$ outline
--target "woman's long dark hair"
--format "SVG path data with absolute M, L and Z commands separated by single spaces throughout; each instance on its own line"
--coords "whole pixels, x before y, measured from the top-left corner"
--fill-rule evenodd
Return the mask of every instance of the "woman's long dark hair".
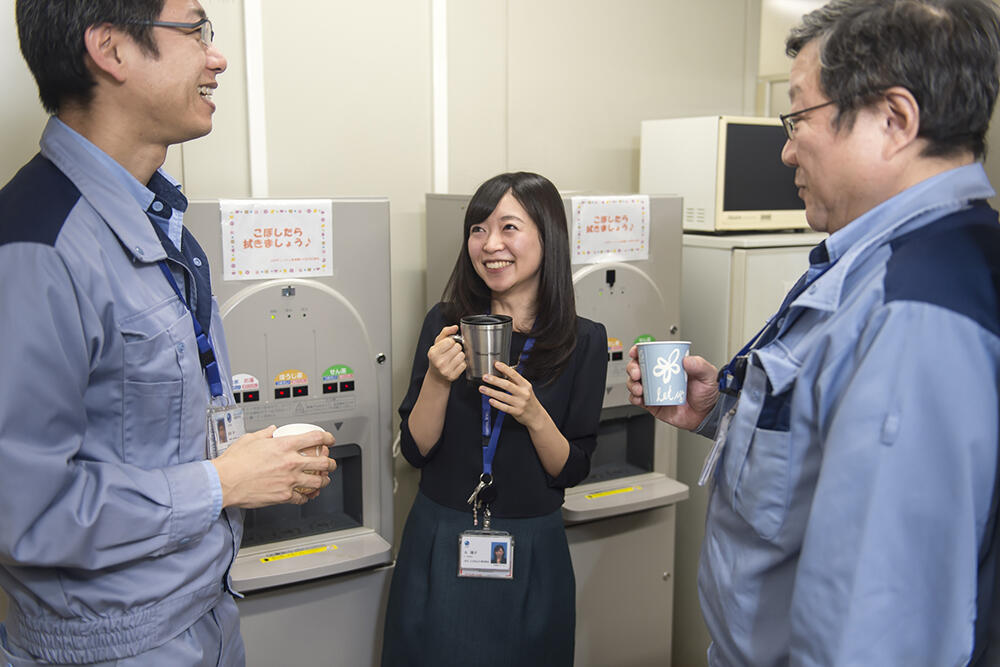
M 457 323 L 462 316 L 487 313 L 491 304 L 491 291 L 473 267 L 468 251 L 470 228 L 488 218 L 506 193 L 511 192 L 537 226 L 541 238 L 542 254 L 535 308 L 535 319 L 531 334 L 535 339 L 535 344 L 524 365 L 524 377 L 546 384 L 560 375 L 576 345 L 576 311 L 572 280 L 567 222 L 562 200 L 556 188 L 548 179 L 533 172 L 502 173 L 483 183 L 473 195 L 465 214 L 463 246 L 443 293 L 444 313 L 448 320 Z

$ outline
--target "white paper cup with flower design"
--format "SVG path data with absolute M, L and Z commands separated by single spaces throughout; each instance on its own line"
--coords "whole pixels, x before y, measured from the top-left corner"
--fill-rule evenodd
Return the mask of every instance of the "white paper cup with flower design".
M 643 388 L 643 401 L 646 406 L 683 405 L 686 401 L 687 375 L 683 367 L 683 360 L 689 353 L 690 341 L 653 341 L 637 343 L 638 360 Z

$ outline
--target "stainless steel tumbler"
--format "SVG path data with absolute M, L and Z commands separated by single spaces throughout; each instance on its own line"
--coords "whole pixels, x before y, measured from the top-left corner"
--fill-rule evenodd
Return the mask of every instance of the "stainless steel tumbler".
M 456 334 L 451 337 L 464 346 L 467 364 L 465 375 L 468 380 L 479 381 L 483 375 L 495 373 L 494 363 L 498 361 L 509 364 L 512 329 L 512 317 L 505 315 L 476 315 L 460 318 L 460 334 Z

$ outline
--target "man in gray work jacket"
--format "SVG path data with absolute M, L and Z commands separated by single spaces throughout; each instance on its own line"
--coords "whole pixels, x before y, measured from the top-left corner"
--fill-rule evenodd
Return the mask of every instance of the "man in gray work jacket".
M 836 0 L 808 14 L 788 37 L 790 113 L 782 117 L 787 137 L 781 159 L 792 168 L 810 227 L 830 235 L 810 253 L 809 266 L 767 325 L 720 372 L 699 356 L 684 360 L 689 377 L 686 405 L 649 408 L 658 418 L 713 438 L 701 480 L 711 482 L 698 580 L 702 612 L 713 641 L 706 656 L 709 666 L 995 666 L 1000 664 L 1000 555 L 998 461 L 1000 430 L 1000 231 L 997 213 L 984 201 L 996 195 L 980 162 L 1000 83 L 1000 14 L 991 0 Z M 634 361 L 627 366 L 633 403 L 641 404 L 643 377 Z
M 0 626 L 3 664 L 238 665 L 245 661 L 237 613 L 228 574 L 243 535 L 240 508 L 308 500 L 329 482 L 331 435 L 321 432 L 271 439 L 272 427 L 237 439 L 217 458 L 208 458 L 208 418 L 232 404 L 225 343 L 204 253 L 181 223 L 187 202 L 176 183 L 160 170 L 168 146 L 207 134 L 212 128 L 212 93 L 227 61 L 212 43 L 212 27 L 197 0 L 17 0 L 16 13 L 22 52 L 38 83 L 43 104 L 52 113 L 36 156 L 0 192 L 0 415 L 0 583 L 12 600 L 6 626 Z M 297 449 L 322 444 L 322 456 L 298 456 Z M 294 487 L 314 489 L 303 496 Z

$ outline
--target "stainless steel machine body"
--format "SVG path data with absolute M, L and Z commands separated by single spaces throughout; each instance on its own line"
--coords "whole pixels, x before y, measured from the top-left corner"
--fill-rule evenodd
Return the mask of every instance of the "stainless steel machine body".
M 329 661 L 331 641 L 349 665 L 374 664 L 379 652 L 382 619 L 392 560 L 392 508 L 389 217 L 389 203 L 385 198 L 330 199 L 331 219 L 327 233 L 333 275 L 228 281 L 229 249 L 224 258 L 220 201 L 192 202 L 184 220 L 204 248 L 211 263 L 213 291 L 219 301 L 228 345 L 235 393 L 244 410 L 247 431 L 302 421 L 330 430 L 337 440 L 330 455 L 339 462 L 330 485 L 315 499 L 301 507 L 286 505 L 246 511 L 244 542 L 232 568 L 234 586 L 247 596 L 239 602 L 249 665 Z

